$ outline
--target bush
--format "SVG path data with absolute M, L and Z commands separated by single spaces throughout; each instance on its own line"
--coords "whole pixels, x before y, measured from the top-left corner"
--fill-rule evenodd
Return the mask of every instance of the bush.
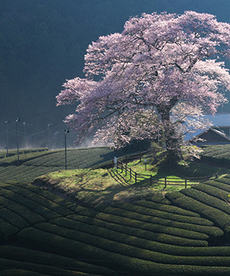
M 29 229 L 23 230 L 20 234 L 21 241 L 24 240 L 38 244 L 40 240 L 36 237 L 42 238 L 43 246 L 50 248 L 54 246 L 59 249 L 60 252 L 68 252 L 74 257 L 80 254 L 89 258 L 96 258 L 116 264 L 116 268 L 120 270 L 122 267 L 143 275 L 152 271 L 155 273 L 172 274 L 181 274 L 186 273 L 186 275 L 224 275 L 224 273 L 230 274 L 230 250 L 225 251 L 225 256 L 216 257 L 196 255 L 192 256 L 182 256 L 172 255 L 154 252 L 147 250 L 142 250 L 137 247 L 130 246 L 101 238 L 96 238 L 90 235 L 69 230 L 68 233 L 68 238 L 58 235 L 65 235 L 67 231 L 47 224 L 48 223 L 43 223 L 38 226 L 47 230 L 44 231 L 49 231 L 50 233 L 37 229 Z M 183 254 L 183 250 L 179 251 Z
M 175 195 L 174 191 L 172 194 L 166 194 L 166 197 L 174 204 L 182 208 L 184 208 L 191 211 L 199 213 L 204 217 L 214 222 L 218 226 L 223 229 L 226 227 L 229 222 L 230 218 L 230 216 L 224 212 L 201 202 L 200 201 L 193 198 L 185 195 L 184 196 L 182 192 L 175 193 L 177 194 Z M 178 196 L 178 194 L 179 193 L 182 195 Z M 187 195 L 190 192 L 186 192 Z
M 14 268 L 13 263 L 19 262 L 23 262 L 28 264 L 35 264 L 43 266 L 49 266 L 53 267 L 67 270 L 64 275 L 69 275 L 68 271 L 71 271 L 97 274 L 104 275 L 108 275 L 110 272 L 112 276 L 114 272 L 109 269 L 95 265 L 90 264 L 80 261 L 74 260 L 74 259 L 61 256 L 43 252 L 29 249 L 11 246 L 0 246 L 0 259 L 3 258 L 12 262 L 12 268 Z M 60 270 L 59 273 L 63 273 Z M 45 269 L 44 272 L 45 274 Z
M 79 216 L 72 215 L 67 217 L 71 219 L 72 220 L 74 220 L 78 222 L 80 221 L 86 224 L 90 225 L 94 225 L 110 229 L 119 233 L 123 233 L 129 235 L 130 235 L 144 239 L 148 241 L 154 241 L 171 245 L 194 246 L 206 246 L 208 245 L 207 241 L 203 240 L 190 239 L 162 233 L 158 233 L 151 231 L 139 229 L 135 227 L 104 221 L 104 220 L 92 217 L 84 216 Z

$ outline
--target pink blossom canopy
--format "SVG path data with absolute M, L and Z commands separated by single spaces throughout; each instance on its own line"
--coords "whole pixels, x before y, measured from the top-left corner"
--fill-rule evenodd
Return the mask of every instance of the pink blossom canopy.
M 144 14 L 140 17 L 133 17 L 125 23 L 123 32 L 100 37 L 88 47 L 85 57 L 84 78 L 76 78 L 68 81 L 64 84 L 64 88 L 57 97 L 57 105 L 78 103 L 75 114 L 67 116 L 65 121 L 76 130 L 81 138 L 89 131 L 99 129 L 96 138 L 104 136 L 104 140 L 111 140 L 108 130 L 113 130 L 113 136 L 120 135 L 124 141 L 133 137 L 147 137 L 146 133 L 149 131 L 149 136 L 154 137 L 157 127 L 161 124 L 163 128 L 170 123 L 170 113 L 177 104 L 183 102 L 188 106 L 201 107 L 208 112 L 215 113 L 219 105 L 226 101 L 223 95 L 223 91 L 230 89 L 230 77 L 222 58 L 229 58 L 230 34 L 230 24 L 218 22 L 214 16 L 209 14 L 188 11 L 181 15 L 166 13 L 160 13 Z M 152 127 L 142 122 L 142 130 L 134 118 L 139 113 L 152 114 L 149 118 L 152 123 Z M 123 120 L 124 128 L 119 133 L 119 126 Z M 135 125 L 138 127 L 135 135 Z M 161 121 L 156 123 L 156 118 Z

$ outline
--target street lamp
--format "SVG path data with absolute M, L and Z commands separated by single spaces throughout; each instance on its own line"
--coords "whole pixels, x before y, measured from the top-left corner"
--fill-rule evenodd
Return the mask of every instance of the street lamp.
M 16 131 L 17 145 L 17 149 L 18 163 L 18 167 L 19 165 L 19 147 L 18 132 L 18 126 L 17 125 L 20 120 L 20 118 L 15 118 L 16 127 Z
M 65 170 L 67 170 L 67 149 L 66 136 L 68 132 L 69 134 L 69 130 L 65 129 L 64 131 L 65 137 L 64 135 L 65 139 Z
M 54 134 L 55 142 L 55 149 L 57 149 L 57 136 L 59 133 L 57 130 Z
M 27 143 L 26 139 L 27 141 L 26 136 L 26 122 L 25 121 L 21 123 L 24 125 L 24 131 L 25 143 L 25 147 L 26 149 Z
M 9 150 L 9 146 L 8 131 L 8 125 L 10 121 L 8 119 L 6 122 L 5 120 L 6 132 L 6 141 L 7 155 L 5 156 L 9 157 L 8 148 Z
M 49 123 L 48 126 L 48 149 L 50 149 L 50 134 L 52 123 Z

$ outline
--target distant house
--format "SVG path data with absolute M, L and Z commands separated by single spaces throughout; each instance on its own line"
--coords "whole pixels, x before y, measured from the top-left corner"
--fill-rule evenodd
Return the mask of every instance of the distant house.
M 230 114 L 216 114 L 214 115 L 205 115 L 206 118 L 210 120 L 213 124 L 214 125 L 210 128 L 209 128 L 186 135 L 185 140 L 197 145 L 218 144 L 230 144 Z

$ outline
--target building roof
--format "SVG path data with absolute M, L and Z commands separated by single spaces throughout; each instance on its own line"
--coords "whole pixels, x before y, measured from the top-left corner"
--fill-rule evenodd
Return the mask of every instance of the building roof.
M 229 127 L 230 129 L 230 114 L 216 114 L 214 115 L 204 115 L 205 118 L 210 120 L 213 124 L 212 129 L 213 130 L 214 130 L 213 128 L 218 128 L 216 129 L 223 127 Z M 208 127 L 202 130 L 198 130 L 194 132 L 186 134 L 184 138 L 185 141 L 189 141 L 194 138 L 194 137 L 199 136 L 209 129 Z M 215 130 L 219 135 L 226 135 L 226 137 L 229 137 L 225 134 L 220 130 Z
M 230 127 L 230 114 L 216 114 L 214 115 L 205 115 L 205 118 L 209 119 L 212 123 L 213 121 L 214 128 L 215 126 L 222 127 Z

